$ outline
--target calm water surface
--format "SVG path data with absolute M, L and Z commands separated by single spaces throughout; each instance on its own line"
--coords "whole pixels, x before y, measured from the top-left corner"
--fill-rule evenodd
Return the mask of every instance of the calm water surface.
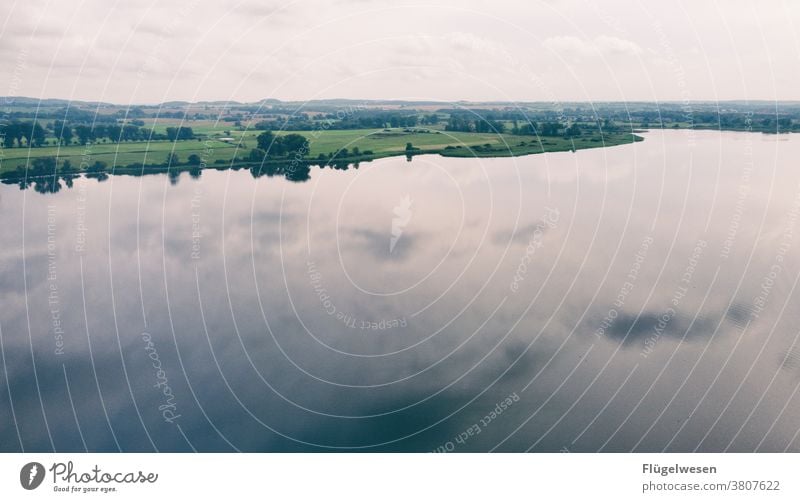
M 390 158 L 346 170 L 312 168 L 305 182 L 288 181 L 284 176 L 254 176 L 248 171 L 203 171 L 200 176 L 112 176 L 105 180 L 78 178 L 55 194 L 0 184 L 0 348 L 0 451 L 339 451 L 800 451 L 800 341 L 797 282 L 800 272 L 800 137 L 723 132 L 653 131 L 636 145 L 507 159 Z

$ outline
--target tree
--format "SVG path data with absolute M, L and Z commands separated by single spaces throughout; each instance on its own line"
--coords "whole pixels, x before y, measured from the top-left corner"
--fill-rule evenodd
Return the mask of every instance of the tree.
M 360 151 L 358 147 L 353 147 L 352 151 L 352 155 L 355 156 L 359 156 L 361 152 Z
M 3 146 L 5 148 L 9 148 L 13 147 L 15 139 L 17 134 L 18 124 L 14 122 L 5 124 L 3 131 L 2 130 Z
M 53 132 L 56 138 L 57 144 L 69 145 L 71 142 L 73 134 L 70 126 L 64 121 L 60 120 L 55 120 L 53 126 Z
M 96 173 L 103 172 L 107 170 L 107 163 L 103 161 L 95 161 L 94 163 L 86 168 L 86 172 L 91 173 Z
M 25 127 L 26 127 L 23 123 L 15 121 L 14 126 L 12 129 L 13 138 L 16 140 L 18 146 L 22 148 L 22 141 L 25 136 Z
M 188 164 L 192 165 L 194 166 L 199 165 L 202 163 L 202 159 L 198 155 L 194 154 L 190 154 L 192 155 L 189 155 L 187 160 Z
M 296 155 L 305 156 L 309 149 L 309 143 L 305 136 L 299 134 L 293 133 L 281 137 L 282 143 L 287 155 Z
M 472 121 L 465 117 L 460 115 L 451 115 L 445 128 L 446 131 L 452 131 L 469 132 L 473 131 L 474 125 Z
M 171 141 L 194 139 L 193 129 L 189 127 L 184 127 L 167 127 L 166 129 L 167 139 Z
M 71 127 L 67 125 L 66 125 L 61 132 L 61 139 L 65 145 L 67 145 L 71 144 L 73 136 L 73 132 Z
M 266 152 L 259 148 L 255 148 L 257 149 L 253 149 L 249 152 L 247 160 L 250 162 L 263 162 L 266 156 Z
M 577 123 L 573 123 L 566 129 L 565 136 L 570 137 L 576 137 L 580 135 L 581 134 L 581 130 Z
M 69 159 L 65 159 L 60 169 L 59 168 L 59 173 L 64 181 L 68 188 L 72 188 L 73 184 L 73 180 L 78 177 L 77 170 L 72 164 Z
M 27 145 L 31 147 L 32 127 L 32 122 L 22 122 L 19 131 L 20 137 L 18 137 L 18 142 L 21 147 L 22 145 L 21 139 L 24 138 Z
M 529 122 L 517 127 L 517 132 L 514 134 L 525 135 L 537 135 L 537 125 L 533 122 Z
M 265 151 L 269 151 L 270 147 L 271 147 L 274 140 L 274 135 L 271 131 L 267 130 L 257 136 L 257 142 L 258 148 Z
M 75 132 L 78 137 L 79 142 L 81 145 L 85 145 L 90 142 L 93 138 L 93 133 L 91 127 L 84 125 L 79 125 L 75 127 Z
M 33 146 L 39 147 L 43 145 L 45 141 L 46 137 L 46 131 L 38 122 L 34 122 L 32 128 L 31 139 Z
M 122 134 L 123 127 L 117 124 L 113 124 L 106 126 L 106 133 L 109 138 L 112 142 L 120 142 Z
M 65 159 L 60 170 L 61 174 L 68 174 L 73 173 L 77 171 L 75 167 L 74 167 L 69 159 Z
M 93 127 L 93 135 L 96 140 L 100 140 L 106 137 L 108 133 L 107 130 L 106 126 L 102 124 L 95 124 Z
M 31 175 L 36 175 L 55 174 L 57 163 L 56 159 L 53 157 L 40 157 L 33 159 L 31 165 Z
M 178 135 L 178 139 L 181 140 L 187 140 L 194 139 L 195 136 L 191 127 L 180 127 L 179 130 Z
M 302 135 L 294 133 L 288 134 L 281 136 L 276 136 L 270 131 L 265 131 L 257 137 L 258 150 L 262 150 L 272 157 L 280 157 L 290 155 L 295 155 L 304 156 L 308 153 L 309 147 L 309 143 L 306 137 Z
M 166 155 L 165 164 L 167 166 L 175 165 L 179 164 L 179 158 L 177 154 L 173 152 Z
M 412 144 L 413 143 L 408 142 L 406 145 L 405 150 L 407 152 L 413 152 L 415 149 Z
M 558 133 L 562 126 L 560 123 L 554 122 L 548 122 L 541 124 L 541 131 L 540 131 L 543 136 L 558 136 Z
M 124 125 L 122 131 L 122 140 L 127 141 L 133 141 L 139 139 L 141 134 L 139 127 L 132 125 Z
M 96 179 L 99 181 L 103 181 L 109 178 L 106 172 L 107 168 L 107 164 L 102 161 L 95 161 L 94 163 L 86 168 L 87 177 Z

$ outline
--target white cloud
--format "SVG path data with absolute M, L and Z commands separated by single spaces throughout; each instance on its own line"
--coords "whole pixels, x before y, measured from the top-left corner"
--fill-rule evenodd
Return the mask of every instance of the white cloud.
M 542 46 L 547 49 L 558 53 L 562 55 L 569 55 L 578 56 L 591 55 L 595 53 L 594 47 L 589 43 L 575 36 L 556 36 L 548 38 L 542 42 Z
M 572 36 L 557 36 L 548 38 L 541 43 L 544 47 L 565 56 L 581 56 L 612 55 L 616 54 L 621 55 L 637 56 L 643 52 L 640 46 L 632 41 L 611 36 L 604 35 L 596 37 L 592 40 L 588 40 Z
M 595 43 L 601 52 L 610 53 L 620 53 L 635 56 L 641 54 L 643 51 L 641 47 L 632 41 L 610 36 L 600 36 L 595 39 Z

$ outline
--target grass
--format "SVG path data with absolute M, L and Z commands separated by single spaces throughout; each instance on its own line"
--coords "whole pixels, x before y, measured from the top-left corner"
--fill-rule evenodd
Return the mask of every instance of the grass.
M 406 154 L 406 143 L 413 143 L 414 154 L 433 153 L 456 157 L 484 157 L 515 156 L 618 145 L 642 139 L 629 133 L 606 134 L 601 137 L 598 133 L 582 136 L 574 140 L 558 137 L 513 136 L 508 134 L 449 132 L 432 129 L 411 130 L 397 129 L 361 129 L 346 130 L 295 131 L 306 136 L 310 142 L 309 160 L 314 162 L 320 154 L 331 155 L 346 147 L 351 153 L 355 146 L 363 153 L 359 156 L 337 157 L 343 160 L 351 159 L 361 161 Z M 76 167 L 99 160 L 111 166 L 125 166 L 133 164 L 163 164 L 168 154 L 174 151 L 179 157 L 179 162 L 184 163 L 191 154 L 199 155 L 209 165 L 230 163 L 236 157 L 244 157 L 257 145 L 256 138 L 261 131 L 237 131 L 228 123 L 219 123 L 216 127 L 207 123 L 195 131 L 207 135 L 200 140 L 116 143 L 100 143 L 86 146 L 76 145 L 57 147 L 0 149 L 0 173 L 26 166 L 29 160 L 39 157 L 58 157 L 60 161 L 67 159 Z M 217 139 L 225 136 L 224 131 L 229 131 L 235 142 L 227 143 Z M 281 131 L 276 134 L 287 134 L 294 131 Z M 364 151 L 372 151 L 368 156 Z
M 362 130 L 330 130 L 306 133 L 300 133 L 310 137 L 310 157 L 315 158 L 321 153 L 334 153 L 343 147 L 351 151 L 356 146 L 362 151 L 372 151 L 377 156 L 405 154 L 406 144 L 410 142 L 416 148 L 426 151 L 436 151 L 444 149 L 447 145 L 478 145 L 486 143 L 499 144 L 500 140 L 497 134 L 457 133 L 428 130 L 431 132 L 406 132 L 402 129 L 385 130 L 381 129 L 364 129 Z
M 191 154 L 201 155 L 205 148 L 205 142 L 188 140 L 175 143 L 169 141 L 137 142 L 115 144 L 111 143 L 102 143 L 85 146 L 76 145 L 64 147 L 16 148 L 3 150 L 1 159 L 0 172 L 16 169 L 17 167 L 26 165 L 29 155 L 31 160 L 37 157 L 57 157 L 62 161 L 68 158 L 76 168 L 83 162 L 92 163 L 97 160 L 106 162 L 109 166 L 114 165 L 125 165 L 137 163 L 161 163 L 165 161 L 167 154 L 174 150 L 183 162 Z M 218 157 L 229 160 L 234 156 L 235 146 L 216 140 L 209 140 L 215 152 L 219 152 Z

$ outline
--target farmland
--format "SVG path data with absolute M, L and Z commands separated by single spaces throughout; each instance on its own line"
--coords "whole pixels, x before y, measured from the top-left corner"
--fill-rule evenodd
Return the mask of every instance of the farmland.
M 616 145 L 631 142 L 634 138 L 630 133 L 590 134 L 577 138 L 521 136 L 506 134 L 445 131 L 429 128 L 413 129 L 393 128 L 385 129 L 325 130 L 311 131 L 277 131 L 277 136 L 295 133 L 305 136 L 309 141 L 308 159 L 315 162 L 321 155 L 339 160 L 365 161 L 395 155 L 406 155 L 409 142 L 413 147 L 413 154 L 436 153 L 448 156 L 512 156 Z M 254 130 L 223 130 L 209 126 L 198 128 L 202 133 L 196 139 L 179 141 L 100 142 L 86 145 L 50 146 L 31 148 L 11 148 L 0 151 L 0 172 L 12 171 L 30 164 L 35 158 L 54 157 L 61 162 L 68 159 L 73 166 L 84 166 L 99 161 L 106 163 L 110 168 L 135 165 L 156 166 L 164 164 L 168 155 L 177 154 L 177 164 L 186 164 L 190 155 L 198 155 L 206 165 L 220 165 L 246 162 L 242 159 L 257 145 L 256 138 L 262 131 Z
M 67 172 L 92 168 L 96 171 L 135 172 L 142 170 L 150 172 L 179 169 L 246 167 L 263 162 L 276 165 L 287 164 L 290 156 L 304 164 L 343 165 L 400 155 L 438 154 L 450 157 L 505 157 L 613 146 L 643 139 L 634 133 L 648 129 L 710 129 L 756 131 L 772 134 L 800 131 L 800 105 L 784 102 L 778 115 L 764 103 L 728 102 L 723 109 L 713 103 L 696 103 L 690 110 L 675 104 L 564 103 L 561 108 L 545 103 L 488 103 L 400 102 L 324 100 L 299 103 L 271 100 L 249 103 L 221 102 L 176 102 L 128 107 L 104 103 L 7 98 L 12 105 L 0 113 L 0 175 L 6 179 L 43 175 L 52 164 Z M 267 130 L 277 138 L 291 134 L 301 135 L 309 141 L 300 154 L 274 151 L 256 139 Z

